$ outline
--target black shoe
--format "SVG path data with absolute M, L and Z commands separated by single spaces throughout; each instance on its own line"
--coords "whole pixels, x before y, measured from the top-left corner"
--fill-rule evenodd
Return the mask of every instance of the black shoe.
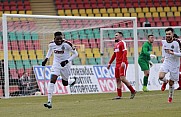
M 49 101 L 48 103 L 44 103 L 44 107 L 47 107 L 48 109 L 52 108 L 52 105 Z
M 74 86 L 76 82 L 76 79 L 78 78 L 74 77 L 75 81 L 69 86 Z
M 122 98 L 119 96 L 114 97 L 112 100 L 118 100 Z
M 130 99 L 132 99 L 136 96 L 135 95 L 137 92 L 136 91 L 133 93 L 131 93 Z

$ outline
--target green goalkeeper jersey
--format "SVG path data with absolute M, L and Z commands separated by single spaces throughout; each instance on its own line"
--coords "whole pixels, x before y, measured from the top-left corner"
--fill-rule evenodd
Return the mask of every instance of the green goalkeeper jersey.
M 142 45 L 142 49 L 141 52 L 139 56 L 139 59 L 142 59 L 146 61 L 150 61 L 151 57 L 150 59 L 150 53 L 152 50 L 152 44 L 148 42 L 146 42 Z

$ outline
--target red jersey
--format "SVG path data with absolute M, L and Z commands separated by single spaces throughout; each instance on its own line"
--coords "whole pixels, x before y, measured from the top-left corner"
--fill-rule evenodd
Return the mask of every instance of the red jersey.
M 128 64 L 127 55 L 127 50 L 126 43 L 122 40 L 123 41 L 120 41 L 115 45 L 114 49 L 114 53 L 111 58 L 109 62 L 110 65 L 114 60 L 116 57 L 116 65 L 120 65 L 122 62 L 126 62 L 124 63 Z

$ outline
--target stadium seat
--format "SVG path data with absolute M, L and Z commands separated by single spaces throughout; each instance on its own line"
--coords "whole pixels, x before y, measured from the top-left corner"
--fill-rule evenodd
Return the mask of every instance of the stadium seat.
M 142 8 L 136 8 L 136 12 L 139 13 L 143 12 L 142 11 Z

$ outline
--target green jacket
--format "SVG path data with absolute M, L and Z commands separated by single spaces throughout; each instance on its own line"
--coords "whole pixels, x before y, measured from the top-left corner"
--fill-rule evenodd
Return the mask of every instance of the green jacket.
M 144 59 L 146 61 L 150 61 L 151 57 L 150 59 L 150 53 L 152 50 L 152 44 L 147 41 L 148 42 L 146 42 L 142 45 L 142 49 L 140 55 L 139 54 L 139 59 Z

